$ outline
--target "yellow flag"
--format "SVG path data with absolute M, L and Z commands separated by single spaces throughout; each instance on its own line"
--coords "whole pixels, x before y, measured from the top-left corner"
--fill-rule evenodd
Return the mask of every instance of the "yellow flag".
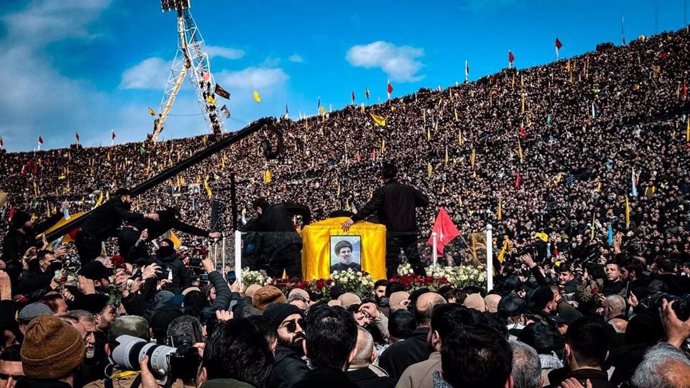
M 175 250 L 179 249 L 181 245 L 181 241 L 177 235 L 176 235 L 171 229 L 167 238 L 173 242 L 173 246 Z
M 263 178 L 264 184 L 268 184 L 270 183 L 272 179 L 272 175 L 269 169 L 266 169 L 264 173 L 264 177 Z
M 100 195 L 97 201 L 96 202 L 95 207 L 97 207 L 101 205 L 104 199 L 104 194 L 102 190 L 100 194 Z
M 689 143 L 690 143 L 690 116 L 688 119 L 686 130 L 686 142 Z
M 381 153 L 384 153 L 385 149 L 385 140 L 382 139 L 381 146 Z
M 504 261 L 505 254 L 507 250 L 508 245 L 508 241 L 506 238 L 503 243 L 502 247 L 498 255 L 498 259 L 499 263 L 503 263 Z
M 360 107 L 360 109 L 361 113 L 365 113 L 365 106 L 363 102 Z
M 458 112 L 457 114 L 457 109 L 454 109 L 454 117 L 456 122 L 459 121 Z
M 203 185 L 206 191 L 209 198 L 210 200 L 213 196 L 213 194 L 210 186 L 208 182 L 209 178 L 207 174 L 203 182 Z
M 600 193 L 602 188 L 602 184 L 599 180 L 596 191 L 599 193 Z
M 35 179 L 33 181 L 33 186 L 35 195 L 37 196 L 39 195 L 39 191 Z
M 428 177 L 431 178 L 433 174 L 433 168 L 430 162 L 429 162 L 427 166 Z
M 525 94 L 522 94 L 521 97 L 521 113 L 523 113 L 524 115 L 525 109 Z
M 216 101 L 214 97 L 211 95 L 209 95 L 206 99 L 206 100 L 209 104 L 216 105 Z
M 523 152 L 520 141 L 518 139 L 518 148 L 517 150 L 519 158 L 521 163 L 523 162 Z
M 155 116 L 155 112 L 153 108 L 152 107 L 148 107 L 148 112 L 151 116 Z
M 497 214 L 497 218 L 498 220 L 502 220 L 502 198 L 499 197 L 498 207 Z
M 319 107 L 319 113 L 322 115 L 320 116 L 325 116 L 327 112 L 326 111 L 325 107 L 323 105 Z
M 427 128 L 427 141 L 431 141 L 431 137 L 430 128 Z
M 260 103 L 262 101 L 258 91 L 254 90 L 253 93 L 253 99 L 256 101 L 254 102 Z
M 476 154 L 474 146 L 472 146 L 470 160 L 471 167 L 474 169 L 475 165 L 476 158 Z
M 543 241 L 543 242 L 547 242 L 548 240 L 548 235 L 545 233 L 541 232 L 537 232 L 536 234 L 535 232 L 535 238 L 537 238 Z
M 445 151 L 444 164 L 446 164 L 447 166 L 449 159 L 448 148 L 447 144 L 445 147 Z
M 463 140 L 462 131 L 459 131 L 458 136 L 458 144 L 461 145 L 463 144 Z
M 626 205 L 625 210 L 625 214 L 626 228 L 628 228 L 630 224 L 630 209 L 629 200 L 626 194 L 625 205 Z
M 384 117 L 371 113 L 370 114 L 370 115 L 376 125 L 382 127 L 386 125 L 386 120 Z

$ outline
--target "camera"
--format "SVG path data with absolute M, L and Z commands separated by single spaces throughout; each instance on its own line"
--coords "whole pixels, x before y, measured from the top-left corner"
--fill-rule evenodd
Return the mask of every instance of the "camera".
M 148 342 L 140 338 L 127 335 L 122 335 L 116 338 L 118 345 L 113 349 L 111 357 L 114 363 L 127 370 L 140 370 L 139 363 L 145 356 L 149 355 L 148 366 L 150 371 L 158 378 L 163 379 L 172 378 L 173 380 L 178 378 L 184 380 L 195 378 L 201 361 L 199 354 L 197 349 L 190 345 L 184 345 L 177 348 L 159 344 Z
M 640 303 L 649 309 L 658 310 L 662 304 L 662 299 L 666 299 L 669 303 L 674 302 L 671 306 L 679 319 L 686 322 L 690 317 L 690 294 L 686 294 L 681 296 L 677 296 L 662 292 L 658 292 L 642 300 Z

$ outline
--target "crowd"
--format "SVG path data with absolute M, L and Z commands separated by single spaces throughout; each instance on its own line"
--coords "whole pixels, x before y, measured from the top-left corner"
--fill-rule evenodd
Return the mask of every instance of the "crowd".
M 160 221 L 161 209 L 176 208 L 180 219 L 198 228 L 201 241 L 219 229 L 229 231 L 230 221 L 218 228 L 210 223 L 213 200 L 230 201 L 229 179 L 234 176 L 241 219 L 254 217 L 252 201 L 263 196 L 270 205 L 289 201 L 310 207 L 312 219 L 322 219 L 337 211 L 358 212 L 378 186 L 381 161 L 396 161 L 401 179 L 427 195 L 429 203 L 418 216 L 420 235 L 425 242 L 437 211 L 443 205 L 465 237 L 493 224 L 496 271 L 493 291 L 474 287 L 407 288 L 394 278 L 377 282 L 371 293 L 356 295 L 332 285 L 325 294 L 234 281 L 218 271 L 203 248 L 188 250 L 192 237 L 184 235 L 185 248 L 165 239 L 151 246 L 147 232 L 129 224 L 136 260 L 112 240 L 103 254 L 90 261 L 81 260 L 73 243 L 50 244 L 34 238 L 65 213 L 87 210 L 125 187 L 132 187 L 211 144 L 216 137 L 206 136 L 156 143 L 147 142 L 86 149 L 81 147 L 29 153 L 0 154 L 0 189 L 7 193 L 0 223 L 4 228 L 0 280 L 0 326 L 4 335 L 0 356 L 0 384 L 22 387 L 202 386 L 207 387 L 359 387 L 378 386 L 423 387 L 677 387 L 690 386 L 688 348 L 690 333 L 690 205 L 688 80 L 690 35 L 686 30 L 636 40 L 623 47 L 602 46 L 583 56 L 525 70 L 509 69 L 474 82 L 436 91 L 426 90 L 378 105 L 348 108 L 295 122 L 284 117 L 276 124 L 284 137 L 277 158 L 264 159 L 259 141 L 275 136 L 273 131 L 259 132 L 139 196 L 131 204 L 140 212 L 123 219 Z M 472 245 L 463 236 L 445 248 L 447 265 L 466 263 L 472 255 Z M 377 124 L 370 114 L 384 117 L 385 125 Z

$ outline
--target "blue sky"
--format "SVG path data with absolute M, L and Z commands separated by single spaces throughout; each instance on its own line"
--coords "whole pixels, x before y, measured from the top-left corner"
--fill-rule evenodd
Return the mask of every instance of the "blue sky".
M 192 12 L 212 56 L 211 65 L 216 81 L 233 94 L 231 100 L 226 102 L 233 116 L 224 124 L 233 131 L 260 117 L 281 115 L 288 104 L 291 118 L 316 114 L 318 97 L 324 106 L 338 109 L 350 103 L 350 95 L 354 89 L 358 103 L 364 102 L 364 87 L 371 89 L 371 103 L 385 100 L 387 80 L 392 81 L 395 96 L 406 95 L 424 87 L 449 86 L 464 80 L 464 61 L 470 61 L 470 81 L 506 68 L 509 48 L 516 55 L 515 67 L 525 68 L 553 61 L 555 36 L 562 40 L 561 59 L 593 50 L 599 42 L 621 42 L 621 17 L 625 18 L 626 40 L 683 27 L 685 0 L 491 0 L 421 1 L 348 0 L 321 2 L 291 0 L 271 1 L 192 0 Z M 74 132 L 78 129 L 83 146 L 109 145 L 111 129 L 116 130 L 118 143 L 143 140 L 154 124 L 147 112 L 148 105 L 158 111 L 176 47 L 176 23 L 174 13 L 161 14 L 158 0 L 1 0 L 0 5 L 0 51 L 5 54 L 0 80 L 0 133 L 8 151 L 29 151 L 36 148 L 38 135 L 44 136 L 44 149 L 64 147 L 74 142 Z M 181 90 L 161 139 L 194 136 L 208 132 L 189 81 Z M 264 102 L 255 104 L 250 94 L 257 89 Z

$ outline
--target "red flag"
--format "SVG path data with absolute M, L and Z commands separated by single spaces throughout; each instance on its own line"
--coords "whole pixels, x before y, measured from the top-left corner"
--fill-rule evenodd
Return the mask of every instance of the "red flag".
M 515 187 L 516 189 L 520 189 L 521 185 L 521 178 L 520 171 L 517 171 L 516 179 L 515 183 Z
M 39 136 L 38 138 L 38 142 L 39 144 L 43 144 L 44 141 L 43 140 L 42 136 Z
M 512 64 L 514 62 L 515 58 L 512 52 L 512 51 L 509 50 L 509 56 L 508 54 L 509 63 Z
M 26 175 L 26 170 L 27 166 L 25 164 L 23 167 L 22 165 L 21 174 L 22 176 Z
M 519 136 L 520 138 L 524 138 L 526 136 L 526 132 L 523 121 L 521 124 L 519 130 Z
M 392 94 L 393 90 L 392 84 L 389 81 L 387 87 L 387 92 L 389 95 Z
M 562 44 L 560 40 L 558 39 L 560 38 L 556 38 L 555 42 L 555 46 L 557 49 L 561 49 L 563 45 Z
M 444 207 L 440 207 L 439 211 L 431 232 L 436 232 L 437 242 L 437 252 L 442 255 L 445 247 L 447 245 L 455 238 L 460 235 L 460 232 L 451 219 Z M 431 235 L 428 241 L 428 245 L 433 246 L 433 239 Z
M 202 77 L 204 81 L 209 81 L 210 77 L 210 74 L 208 72 L 204 71 L 202 71 Z
M 355 160 L 358 162 L 362 161 L 361 160 L 361 154 L 359 150 L 358 150 L 355 155 Z

